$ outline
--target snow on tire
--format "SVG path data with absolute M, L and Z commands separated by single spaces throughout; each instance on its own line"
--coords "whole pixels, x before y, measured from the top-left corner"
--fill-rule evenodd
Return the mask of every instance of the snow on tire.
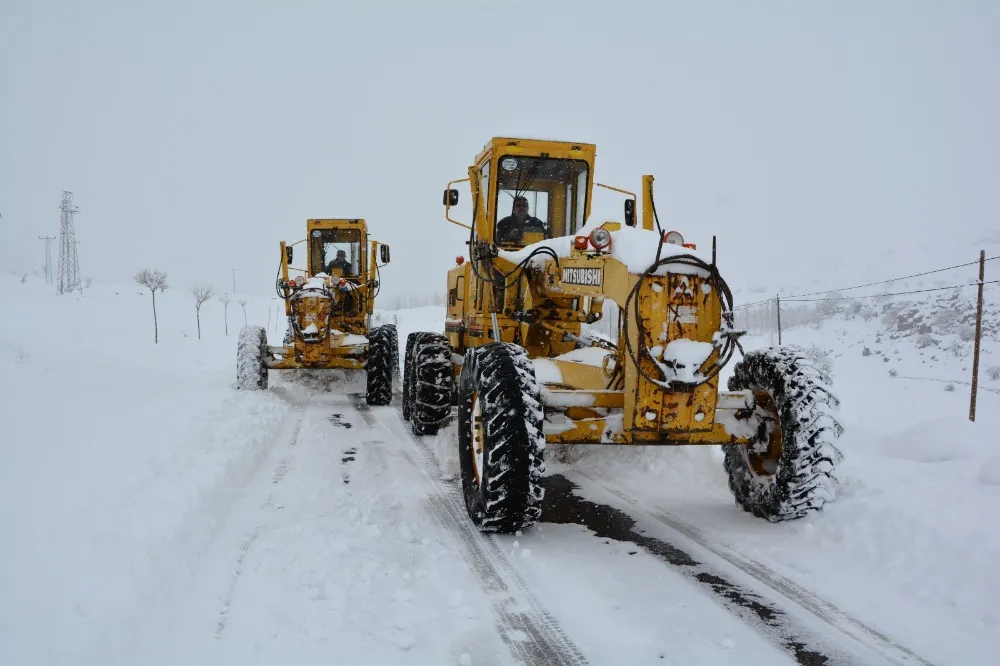
M 268 369 L 267 365 L 268 351 L 267 338 L 265 328 L 258 326 L 247 326 L 242 329 L 238 340 L 237 379 L 237 388 L 241 390 L 262 390 L 268 388 Z
M 544 467 L 543 455 L 545 440 L 542 430 L 543 412 L 539 388 L 532 365 L 525 350 L 514 344 L 493 342 L 468 351 L 459 380 L 459 452 L 464 495 L 469 516 L 480 531 L 510 533 L 529 528 L 539 519 L 544 491 L 541 484 Z
M 737 503 L 750 513 L 773 522 L 796 519 L 818 510 L 835 499 L 839 478 L 838 468 L 843 455 L 834 443 L 844 430 L 834 416 L 840 401 L 832 394 L 830 378 L 810 361 L 804 350 L 789 346 L 750 351 L 736 365 L 727 385 L 730 391 L 751 389 L 757 398 L 757 414 L 762 417 L 756 444 L 750 445 L 724 445 L 724 466 L 729 478 L 729 486 Z
M 445 336 L 434 333 L 414 333 L 408 338 L 407 365 L 405 376 L 404 414 L 411 424 L 414 433 L 418 435 L 434 435 L 450 413 L 453 382 L 453 370 L 450 344 Z
M 392 378 L 393 348 L 396 339 L 394 326 L 386 325 L 371 330 L 369 336 L 368 353 L 366 367 L 367 379 L 366 402 L 370 405 L 390 405 L 392 397 Z

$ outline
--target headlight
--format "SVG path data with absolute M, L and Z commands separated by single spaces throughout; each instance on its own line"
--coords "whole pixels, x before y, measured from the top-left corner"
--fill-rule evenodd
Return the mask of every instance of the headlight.
M 598 250 L 602 250 L 610 246 L 612 238 L 610 233 L 607 229 L 599 228 L 593 231 L 590 235 L 590 241 L 594 248 Z
M 684 245 L 684 241 L 683 237 L 679 232 L 675 231 L 669 231 L 664 234 L 664 242 L 671 244 L 680 245 Z

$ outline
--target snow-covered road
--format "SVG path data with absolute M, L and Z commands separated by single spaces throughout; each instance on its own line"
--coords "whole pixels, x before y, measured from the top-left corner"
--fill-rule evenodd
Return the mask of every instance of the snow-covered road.
M 662 664 L 725 663 L 738 657 L 742 664 L 922 663 L 887 641 L 852 642 L 843 627 L 772 588 L 707 549 L 676 541 L 677 533 L 635 508 L 580 475 L 549 476 L 544 522 L 522 536 L 480 535 L 467 518 L 456 479 L 442 479 L 430 439 L 413 439 L 396 406 L 369 408 L 352 385 L 310 386 L 296 380 L 278 380 L 270 390 L 291 406 L 257 472 L 230 495 L 235 498 L 206 549 L 174 548 L 192 561 L 174 563 L 168 576 L 151 578 L 141 595 L 143 602 L 127 627 L 118 626 L 99 643 L 105 663 L 316 663 L 335 659 L 338 663 L 575 664 Z
M 789 338 L 833 350 L 845 411 L 845 476 L 839 501 L 815 517 L 773 526 L 745 514 L 731 501 L 718 451 L 693 447 L 549 447 L 543 522 L 522 536 L 483 536 L 471 527 L 459 490 L 454 424 L 435 437 L 413 438 L 395 406 L 370 409 L 355 397 L 360 384 L 327 385 L 311 373 L 274 373 L 268 392 L 237 392 L 233 387 L 234 338 L 224 335 L 221 307 L 203 314 L 204 340 L 189 335 L 189 302 L 168 292 L 161 301 L 161 344 L 150 341 L 148 300 L 133 288 L 106 287 L 66 300 L 30 285 L 0 283 L 0 311 L 14 312 L 37 299 L 32 316 L 0 319 L 0 368 L 13 388 L 0 403 L 0 500 L 0 663 L 551 663 L 840 663 L 941 664 L 989 663 L 997 648 L 997 537 L 990 517 L 998 511 L 995 394 L 986 392 L 977 424 L 966 421 L 967 397 L 929 382 L 904 383 L 884 368 L 909 376 L 957 377 L 968 361 L 898 340 L 879 346 L 879 330 L 864 322 L 836 321 L 824 330 L 794 329 Z M 387 314 L 401 331 L 441 330 L 440 307 Z M 71 347 L 61 339 L 67 326 L 78 332 Z M 267 323 L 266 302 L 249 317 Z

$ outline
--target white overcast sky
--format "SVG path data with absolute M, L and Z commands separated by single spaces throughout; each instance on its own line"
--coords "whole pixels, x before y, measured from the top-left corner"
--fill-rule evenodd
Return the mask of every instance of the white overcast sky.
M 60 191 L 74 191 L 82 272 L 100 281 L 125 282 L 142 266 L 164 269 L 177 289 L 199 280 L 230 289 L 230 268 L 237 267 L 240 291 L 270 295 L 281 239 L 298 240 L 308 217 L 365 217 L 393 251 L 393 263 L 383 274 L 387 293 L 443 291 L 446 270 L 464 249 L 465 231 L 444 222 L 440 193 L 448 180 L 460 177 L 490 136 L 531 136 L 597 143 L 597 180 L 637 190 L 642 173 L 655 174 L 658 209 L 665 225 L 706 246 L 718 234 L 722 269 L 732 283 L 791 287 L 859 265 L 870 271 L 882 256 L 918 270 L 968 258 L 976 244 L 1000 236 L 1000 2 L 920 1 L 788 2 L 586 2 L 376 2 L 109 1 L 63 2 L 0 0 L 0 270 L 35 270 L 44 258 L 38 235 L 58 233 Z M 600 195 L 597 215 L 615 217 L 621 200 Z

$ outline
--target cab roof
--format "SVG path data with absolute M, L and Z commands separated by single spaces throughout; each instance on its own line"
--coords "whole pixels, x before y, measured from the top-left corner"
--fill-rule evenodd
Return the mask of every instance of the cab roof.
M 311 218 L 307 220 L 307 225 L 342 226 L 359 225 L 364 225 L 366 221 L 362 218 Z
M 493 137 L 476 157 L 475 163 L 479 164 L 486 156 L 491 154 L 494 156 L 504 149 L 513 149 L 513 152 L 523 152 L 527 154 L 556 151 L 560 153 L 570 153 L 579 152 L 581 157 L 593 157 L 596 153 L 596 145 L 589 143 L 566 141 L 554 139 L 499 137 Z

